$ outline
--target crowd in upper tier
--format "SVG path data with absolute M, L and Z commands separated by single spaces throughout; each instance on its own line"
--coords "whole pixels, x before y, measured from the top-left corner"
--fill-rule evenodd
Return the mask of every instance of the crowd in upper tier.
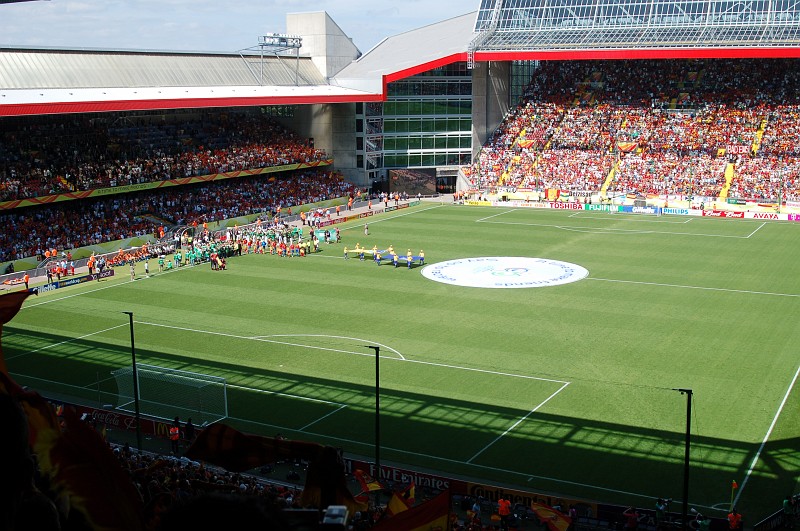
M 518 106 L 512 109 L 481 150 L 473 166 L 463 169 L 474 189 L 484 190 L 499 186 L 539 189 L 552 188 L 601 192 L 718 197 L 722 195 L 768 201 L 800 199 L 800 127 L 797 122 L 800 115 L 800 61 L 791 59 L 767 60 L 674 60 L 541 62 Z
M 243 170 L 248 170 L 325 159 L 325 153 L 314 148 L 310 141 L 302 139 L 272 119 L 254 111 L 204 111 L 190 114 L 166 114 L 153 116 L 97 115 L 71 115 L 63 117 L 5 118 L 0 121 L 0 201 L 13 200 L 61 193 L 135 184 Z

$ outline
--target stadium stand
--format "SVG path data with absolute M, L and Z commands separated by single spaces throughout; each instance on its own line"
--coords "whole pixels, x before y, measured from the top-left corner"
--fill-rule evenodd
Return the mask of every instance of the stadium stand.
M 540 64 L 518 107 L 513 108 L 482 148 L 474 165 L 463 170 L 474 190 L 493 190 L 500 186 L 636 194 L 753 198 L 769 202 L 800 198 L 800 139 L 797 59 L 661 61 L 545 61 Z M 0 141 L 0 202 L 55 194 L 321 160 L 327 155 L 256 110 L 228 111 L 193 111 L 166 119 L 154 113 L 138 113 L 5 118 Z M 47 248 L 68 249 L 152 232 L 156 223 L 185 224 L 224 219 L 359 193 L 334 172 L 276 173 L 274 179 L 247 178 L 57 205 L 16 209 L 0 215 L 0 261 L 40 254 Z M 186 460 L 134 454 L 124 445 L 113 451 L 155 519 L 147 527 L 177 529 L 177 522 L 157 518 L 164 510 L 209 491 L 256 496 L 274 508 L 296 507 L 299 490 L 207 467 Z M 486 51 L 513 32 L 494 32 L 500 20 L 519 25 L 519 36 L 540 38 L 517 17 L 486 17 L 490 9 L 521 9 L 527 2 L 487 2 L 483 2 L 476 26 Z M 548 33 L 577 49 L 594 37 L 629 39 L 624 26 L 642 22 L 637 18 L 617 19 L 618 38 L 592 23 L 592 35 L 573 34 L 573 21 L 565 17 L 564 26 Z M 682 49 L 700 46 L 678 20 L 663 19 L 657 39 Z M 720 31 L 722 45 L 741 45 L 747 37 L 735 34 L 737 14 L 696 3 L 710 24 L 720 11 L 732 33 Z M 617 522 L 585 518 L 579 529 L 618 529 Z M 377 518 L 367 513 L 354 518 L 353 529 L 368 529 Z M 17 466 L 28 459 L 25 426 L 17 426 L 24 457 L 10 463 Z M 776 22 L 757 10 L 747 24 Z M 480 46 L 461 47 L 471 64 Z M 43 478 L 34 477 L 43 491 L 52 494 Z M 494 513 L 494 503 L 483 499 L 483 510 Z M 777 13 L 793 24 L 794 11 Z M 786 40 L 794 46 L 794 32 L 785 30 Z M 37 514 L 35 505 L 27 505 L 27 516 Z M 481 522 L 469 529 L 496 528 Z M 717 42 L 705 41 L 704 46 L 720 48 Z M 438 56 L 418 62 L 433 65 Z M 84 528 L 78 520 L 67 528 Z M 419 52 L 406 41 L 402 47 Z M 382 72 L 383 88 L 389 76 Z
M 276 211 L 280 207 L 287 207 L 356 194 L 359 190 L 336 173 L 316 170 L 292 172 L 270 180 L 254 177 L 217 181 L 206 184 L 176 187 L 163 191 L 152 191 L 121 195 L 109 198 L 18 209 L 0 215 L 0 223 L 9 228 L 0 235 L 0 261 L 43 255 L 45 248 L 70 249 L 153 233 L 157 219 L 172 225 L 188 224 L 196 220 L 210 222 L 252 214 Z
M 474 165 L 464 171 L 474 189 L 491 190 L 498 186 L 512 186 L 532 190 L 555 189 L 591 191 L 595 193 L 700 196 L 717 199 L 724 195 L 768 201 L 793 200 L 798 196 L 797 96 L 793 88 L 796 60 L 747 61 L 709 60 L 546 62 L 536 71 L 522 99 L 483 146 Z M 733 164 L 733 177 L 728 181 L 726 167 Z
M 255 111 L 230 111 L 196 113 L 166 113 L 138 116 L 115 113 L 108 116 L 86 115 L 40 118 L 5 118 L 0 136 L 0 202 L 52 194 L 88 190 L 180 178 L 322 160 L 327 156 L 272 119 Z

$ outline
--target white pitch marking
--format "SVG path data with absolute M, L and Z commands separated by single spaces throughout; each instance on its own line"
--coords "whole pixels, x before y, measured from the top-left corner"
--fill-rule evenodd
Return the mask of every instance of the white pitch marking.
M 745 238 L 749 238 L 748 239 L 752 236 L 767 224 L 768 223 L 764 222 L 751 233 Z
M 56 343 L 47 345 L 34 350 L 22 353 L 15 356 L 10 356 L 6 358 L 8 360 L 17 358 L 25 355 L 32 354 L 38 352 L 61 345 L 65 344 L 99 334 L 125 326 L 129 326 L 127 322 L 122 324 L 118 325 L 70 339 L 66 340 Z
M 745 477 L 739 489 L 734 501 L 734 506 L 738 504 L 738 502 L 751 475 L 770 436 L 787 401 L 800 374 L 800 366 L 798 366 L 793 378 L 783 398 L 762 442 L 751 463 L 745 475 Z
M 139 321 L 135 323 L 140 324 L 198 333 L 203 333 L 240 339 L 280 344 L 342 353 L 370 357 L 374 357 L 374 353 L 365 353 L 299 344 L 261 339 L 254 339 L 250 337 L 218 332 L 154 323 Z M 482 373 L 487 374 L 542 381 L 565 384 L 570 382 L 531 376 L 467 367 L 431 362 L 386 356 L 381 356 L 381 359 L 420 364 Z
M 606 221 L 611 220 L 617 220 L 631 222 L 653 223 L 674 224 L 685 224 L 686 221 L 654 219 L 647 219 L 639 215 L 632 214 L 629 216 L 616 214 L 613 218 L 588 215 L 580 215 L 580 219 L 587 219 L 602 220 Z M 579 216 L 579 213 L 575 213 L 567 217 Z
M 368 218 L 362 218 L 369 224 L 375 224 L 380 222 L 389 221 L 397 218 L 420 213 L 428 210 L 441 208 L 442 206 L 446 206 L 441 204 L 421 209 L 415 210 L 400 214 L 392 215 L 375 220 L 374 221 L 372 217 Z M 352 227 L 348 227 L 348 229 L 353 228 L 358 228 L 358 225 Z
M 293 398 L 310 402 L 320 403 L 330 405 L 345 405 L 340 403 L 326 400 L 302 396 L 267 390 L 248 387 L 232 384 L 227 384 L 227 387 L 243 390 L 245 391 L 284 397 L 289 398 Z
M 309 427 L 317 423 L 334 414 L 347 407 L 346 405 L 341 405 L 340 407 L 313 421 L 300 428 L 299 427 L 299 431 L 304 431 Z
M 644 285 L 679 288 L 736 293 L 762 295 L 797 298 L 800 294 L 790 294 L 770 292 L 743 290 L 724 288 L 707 287 L 686 285 L 682 285 L 662 283 L 623 280 L 599 278 L 595 277 L 587 277 L 587 280 L 601 281 L 619 283 L 627 283 L 640 285 Z
M 742 239 L 746 239 L 750 236 L 721 235 L 717 234 L 691 233 L 647 230 L 637 230 L 617 228 L 589 227 L 569 227 L 560 225 L 533 223 L 511 222 L 487 221 L 476 220 L 480 222 L 492 224 L 514 225 L 555 228 L 563 230 L 579 232 L 581 231 L 599 233 L 611 233 L 615 232 L 629 234 L 653 234 L 693 236 L 702 237 L 723 238 Z
M 440 363 L 418 360 L 409 359 L 401 361 L 445 368 L 450 368 L 459 370 L 470 371 L 501 376 L 550 382 L 554 383 L 569 384 L 570 382 L 539 377 L 494 371 L 482 369 L 458 366 Z M 388 358 L 392 360 L 396 358 Z
M 374 357 L 374 354 L 325 347 L 321 347 L 304 344 L 258 338 L 266 336 L 243 336 L 232 334 L 176 326 L 140 321 L 136 321 L 136 323 L 146 325 L 179 330 L 198 333 L 202 333 L 245 340 L 249 340 L 304 348 L 364 356 Z M 390 359 L 397 359 L 389 356 L 381 356 L 381 358 Z
M 126 285 L 135 282 L 151 278 L 155 278 L 164 274 L 173 273 L 178 271 L 191 269 L 198 266 L 196 265 L 188 265 L 180 268 L 166 271 L 146 277 L 137 278 L 135 281 L 128 280 L 103 286 L 98 288 L 86 290 L 56 298 L 44 300 L 40 302 L 31 304 L 25 304 L 21 309 L 21 310 L 55 302 L 107 289 Z
M 570 384 L 565 382 L 561 387 L 539 404 L 518 420 L 511 426 L 489 443 L 467 460 L 467 463 L 471 463 L 475 459 L 514 429 L 532 414 L 538 410 L 558 394 Z
M 246 339 L 261 340 L 267 340 L 272 337 L 319 337 L 351 340 L 355 342 L 372 343 L 377 346 L 384 348 L 398 355 L 400 359 L 405 360 L 405 357 L 397 350 L 384 344 L 371 342 L 370 340 L 345 336 L 341 336 L 318 334 L 275 334 L 277 335 L 259 336 L 253 336 Z M 301 346 L 305 346 L 301 345 L 290 344 L 288 345 Z M 310 348 L 317 348 L 306 345 Z M 339 351 L 342 352 L 350 352 L 348 351 Z
M 515 209 L 510 209 L 512 210 L 507 210 L 503 212 L 497 213 L 497 214 L 486 217 L 476 220 L 476 222 L 484 222 L 489 219 L 490 219 L 510 213 L 515 211 Z

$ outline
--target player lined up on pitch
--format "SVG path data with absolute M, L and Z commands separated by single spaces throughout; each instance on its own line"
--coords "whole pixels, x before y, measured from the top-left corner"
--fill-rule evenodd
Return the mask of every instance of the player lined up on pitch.
M 277 255 L 281 257 L 304 257 L 309 254 L 319 252 L 321 241 L 327 244 L 338 243 L 341 237 L 339 228 L 329 229 L 320 229 L 312 230 L 306 238 L 302 225 L 293 227 L 278 223 L 268 226 L 258 226 L 249 228 L 245 230 L 238 230 L 229 237 L 235 240 L 237 246 L 241 246 L 242 254 L 266 254 Z
M 362 247 L 360 243 L 357 243 L 354 249 L 349 249 L 345 246 L 343 250 L 343 256 L 345 260 L 349 259 L 351 253 L 358 257 L 360 261 L 364 261 L 366 256 L 370 256 L 375 263 L 380 266 L 383 261 L 391 262 L 395 267 L 399 267 L 401 260 L 405 262 L 408 269 L 411 269 L 415 261 L 420 265 L 424 265 L 425 255 L 422 249 L 415 256 L 409 248 L 404 256 L 400 256 L 391 244 L 387 249 L 380 250 L 376 245 L 369 249 Z

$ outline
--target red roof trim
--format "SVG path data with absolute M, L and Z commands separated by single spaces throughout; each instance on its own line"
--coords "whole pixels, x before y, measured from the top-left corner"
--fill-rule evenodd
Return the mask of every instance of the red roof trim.
M 37 115 L 148 110 L 273 105 L 297 105 L 385 101 L 388 95 L 387 84 L 457 62 L 468 60 L 467 52 L 459 52 L 385 75 L 381 94 L 335 95 L 318 95 L 210 98 L 197 98 L 154 100 L 133 100 L 37 103 L 0 105 L 0 116 Z M 794 48 L 746 48 L 650 49 L 616 50 L 513 51 L 475 52 L 475 62 L 526 60 L 671 59 L 776 58 L 800 58 L 800 47 Z
M 418 65 L 409 68 L 385 75 L 384 78 L 385 83 L 389 83 L 431 70 L 457 62 L 467 60 L 467 52 L 460 52 Z
M 296 105 L 377 101 L 381 101 L 383 97 L 379 94 L 360 94 L 356 95 L 285 96 L 266 97 L 195 98 L 159 100 L 130 100 L 108 101 L 66 102 L 19 104 L 0 105 L 0 116 L 12 116 L 103 112 L 167 109 L 176 109 L 222 107 L 256 106 L 261 105 Z
M 645 49 L 623 50 L 576 50 L 554 51 L 519 51 L 475 52 L 475 61 L 548 60 L 581 60 L 620 59 L 697 59 L 706 58 L 710 59 L 757 58 L 795 58 L 800 57 L 800 48 L 733 48 L 727 49 L 705 48 L 695 49 Z

